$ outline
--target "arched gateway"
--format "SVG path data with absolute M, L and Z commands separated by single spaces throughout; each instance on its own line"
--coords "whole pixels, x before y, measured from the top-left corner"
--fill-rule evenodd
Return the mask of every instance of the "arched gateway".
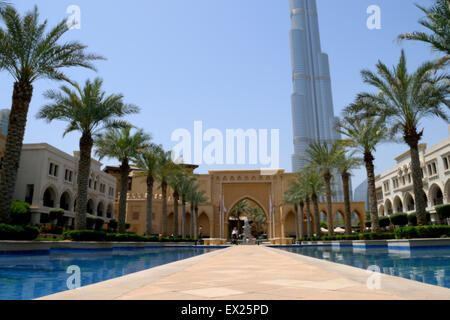
M 213 170 L 206 174 L 195 175 L 202 190 L 204 190 L 209 201 L 199 207 L 199 223 L 202 235 L 214 238 L 229 239 L 230 218 L 229 213 L 236 204 L 243 200 L 248 200 L 261 208 L 266 216 L 265 226 L 268 238 L 273 239 L 285 238 L 293 235 L 292 233 L 295 229 L 295 221 L 292 217 L 294 206 L 283 203 L 284 193 L 295 179 L 294 174 L 278 170 L 274 175 L 265 175 L 261 170 L 231 170 L 217 171 Z M 127 210 L 127 219 L 132 225 L 132 230 L 138 233 L 145 233 L 146 203 L 146 188 L 145 177 L 139 177 L 134 170 L 132 174 L 132 188 L 128 195 Z M 152 233 L 156 234 L 162 232 L 161 217 L 162 208 L 161 191 L 155 188 L 153 198 L 153 206 Z M 353 221 L 358 221 L 360 227 L 364 227 L 365 219 L 364 202 L 353 202 L 351 206 Z M 333 215 L 345 212 L 344 202 L 333 203 Z M 327 207 L 326 203 L 320 203 L 318 210 L 326 213 Z M 168 215 L 173 212 L 173 203 L 168 201 Z M 183 225 L 180 207 L 179 226 Z M 189 169 L 194 170 L 196 166 L 190 166 Z M 172 194 L 170 189 L 167 194 Z

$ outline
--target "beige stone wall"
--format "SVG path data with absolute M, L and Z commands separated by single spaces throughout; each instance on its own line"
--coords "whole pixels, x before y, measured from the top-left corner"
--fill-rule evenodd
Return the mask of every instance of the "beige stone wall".
M 201 188 L 205 191 L 209 199 L 209 203 L 202 205 L 199 209 L 199 223 L 203 237 L 211 237 L 216 238 L 220 236 L 229 237 L 228 219 L 230 210 L 239 202 L 246 199 L 250 200 L 263 209 L 267 218 L 266 228 L 270 238 L 278 238 L 295 234 L 294 207 L 283 203 L 283 197 L 285 192 L 294 179 L 294 173 L 285 173 L 283 169 L 274 175 L 261 175 L 260 170 L 239 170 L 235 171 L 210 171 L 209 174 L 196 175 Z M 133 172 L 132 189 L 128 195 L 127 214 L 127 222 L 131 223 L 131 231 L 141 234 L 145 233 L 146 217 L 146 177 L 139 177 Z M 162 229 L 161 221 L 162 207 L 162 197 L 158 182 L 154 183 L 152 233 L 160 233 Z M 170 235 L 173 230 L 173 205 L 172 190 L 168 189 L 168 230 Z M 364 202 L 352 203 L 352 211 L 358 214 L 361 226 L 364 226 L 365 218 Z M 223 228 L 221 233 L 219 215 L 219 202 L 223 198 L 227 211 L 224 215 Z M 333 213 L 344 212 L 344 203 L 333 203 Z M 326 203 L 321 203 L 319 207 L 322 212 L 326 213 Z M 181 205 L 180 203 L 178 224 L 181 231 Z M 273 214 L 270 213 L 270 200 L 272 198 Z M 190 214 L 190 206 L 188 205 L 185 211 Z

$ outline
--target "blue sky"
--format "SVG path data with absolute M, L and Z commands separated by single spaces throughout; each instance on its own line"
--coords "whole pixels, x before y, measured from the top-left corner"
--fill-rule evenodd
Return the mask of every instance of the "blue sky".
M 104 88 L 109 93 L 123 93 L 126 101 L 141 106 L 141 114 L 127 118 L 134 124 L 152 134 L 155 142 L 163 144 L 168 149 L 174 145 L 170 138 L 173 131 L 179 128 L 193 129 L 194 120 L 202 120 L 205 128 L 230 129 L 280 129 L 280 166 L 291 172 L 291 155 L 293 151 L 290 96 L 292 92 L 289 37 L 289 0 L 131 0 L 124 2 L 105 0 L 13 0 L 14 5 L 23 13 L 37 3 L 42 17 L 49 19 L 49 25 L 53 25 L 67 16 L 66 10 L 71 5 L 78 5 L 81 10 L 81 30 L 71 30 L 64 39 L 76 39 L 89 46 L 89 51 L 106 56 L 107 61 L 97 62 L 98 73 L 81 69 L 71 70 L 67 73 L 78 82 L 98 76 L 105 79 Z M 409 68 L 416 68 L 422 61 L 436 57 L 426 45 L 412 42 L 396 43 L 396 37 L 399 33 L 422 29 L 417 21 L 423 14 L 413 4 L 429 5 L 431 0 L 342 0 L 318 0 L 318 5 L 322 50 L 329 55 L 335 113 L 339 116 L 343 108 L 352 101 L 357 93 L 368 89 L 360 80 L 360 70 L 366 68 L 373 69 L 379 58 L 390 66 L 397 62 L 402 47 L 406 50 Z M 36 83 L 25 135 L 25 143 L 47 142 L 69 153 L 78 149 L 79 133 L 74 133 L 62 138 L 65 124 L 56 122 L 49 125 L 34 117 L 45 101 L 42 96 L 43 91 L 59 86 L 56 82 L 44 80 Z M 387 144 L 379 147 L 376 154 L 376 173 L 393 166 L 395 156 L 407 150 L 404 144 Z M 447 124 L 437 118 L 422 122 L 425 129 L 423 141 L 431 145 L 448 136 Z M 0 76 L 0 107 L 10 107 L 13 81 L 4 71 Z M 367 8 L 374 4 L 381 7 L 382 30 L 369 30 L 366 26 Z M 204 166 L 196 171 L 202 174 L 212 169 L 242 169 L 248 166 Z M 365 179 L 365 169 L 355 171 L 353 181 L 354 188 Z M 112 160 L 105 159 L 106 164 L 117 164 Z

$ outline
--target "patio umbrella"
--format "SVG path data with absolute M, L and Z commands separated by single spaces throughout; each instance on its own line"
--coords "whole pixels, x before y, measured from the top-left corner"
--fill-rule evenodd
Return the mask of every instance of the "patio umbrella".
M 345 229 L 341 228 L 342 227 L 338 227 L 334 229 L 334 232 L 337 233 L 345 233 Z

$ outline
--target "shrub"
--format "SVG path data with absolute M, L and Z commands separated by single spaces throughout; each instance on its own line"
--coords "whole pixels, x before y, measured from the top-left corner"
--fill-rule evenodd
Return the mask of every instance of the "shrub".
M 449 218 L 450 218 L 450 204 L 445 204 L 441 205 L 435 206 L 436 213 L 438 214 L 439 218 L 439 219 L 443 220 Z
M 100 217 L 96 217 L 95 220 L 95 225 L 94 227 L 96 231 L 101 231 L 105 223 L 104 219 Z
M 92 230 L 94 228 L 96 221 L 96 217 L 90 214 L 86 214 L 86 227 L 88 230 Z
M 39 230 L 37 227 L 29 226 L 17 226 L 4 224 L 0 224 L 0 240 L 32 240 L 36 239 L 39 234 Z
M 389 226 L 390 224 L 390 218 L 387 216 L 380 216 L 379 219 L 379 225 L 381 228 L 385 228 Z
M 408 224 L 408 215 L 405 213 L 396 213 L 389 216 L 391 223 L 396 226 L 404 226 Z
M 54 208 L 56 209 L 50 209 L 49 212 L 49 220 L 52 221 L 57 220 L 57 225 L 61 227 L 64 225 L 64 210 L 59 208 Z
M 24 226 L 23 228 L 24 230 L 22 234 L 23 234 L 22 240 L 33 240 L 37 238 L 39 236 L 40 232 L 39 228 L 34 226 Z
M 24 226 L 30 223 L 31 217 L 30 209 L 30 205 L 26 202 L 20 201 L 13 201 L 11 205 L 11 221 L 12 225 L 17 225 Z
M 113 231 L 117 230 L 118 226 L 118 221 L 115 219 L 111 219 L 108 224 L 108 229 L 113 230 Z
M 326 229 L 328 229 L 328 224 L 325 222 L 321 221 L 320 223 L 320 227 Z
M 417 216 L 416 212 L 411 212 L 413 213 L 408 214 L 408 221 L 411 226 L 417 226 Z M 426 212 L 426 216 L 427 224 L 431 224 L 431 214 L 428 212 Z
M 101 231 L 89 230 L 75 230 L 73 231 L 67 231 L 63 233 L 63 238 L 67 240 L 80 241 L 105 241 L 106 239 L 106 233 Z
M 450 226 L 441 226 L 429 225 L 427 226 L 412 226 L 399 228 L 395 231 L 395 235 L 397 239 L 403 239 L 424 238 L 439 238 L 443 236 L 450 236 Z
M 371 222 L 372 221 L 368 220 L 365 222 L 365 226 L 369 228 L 371 227 Z

